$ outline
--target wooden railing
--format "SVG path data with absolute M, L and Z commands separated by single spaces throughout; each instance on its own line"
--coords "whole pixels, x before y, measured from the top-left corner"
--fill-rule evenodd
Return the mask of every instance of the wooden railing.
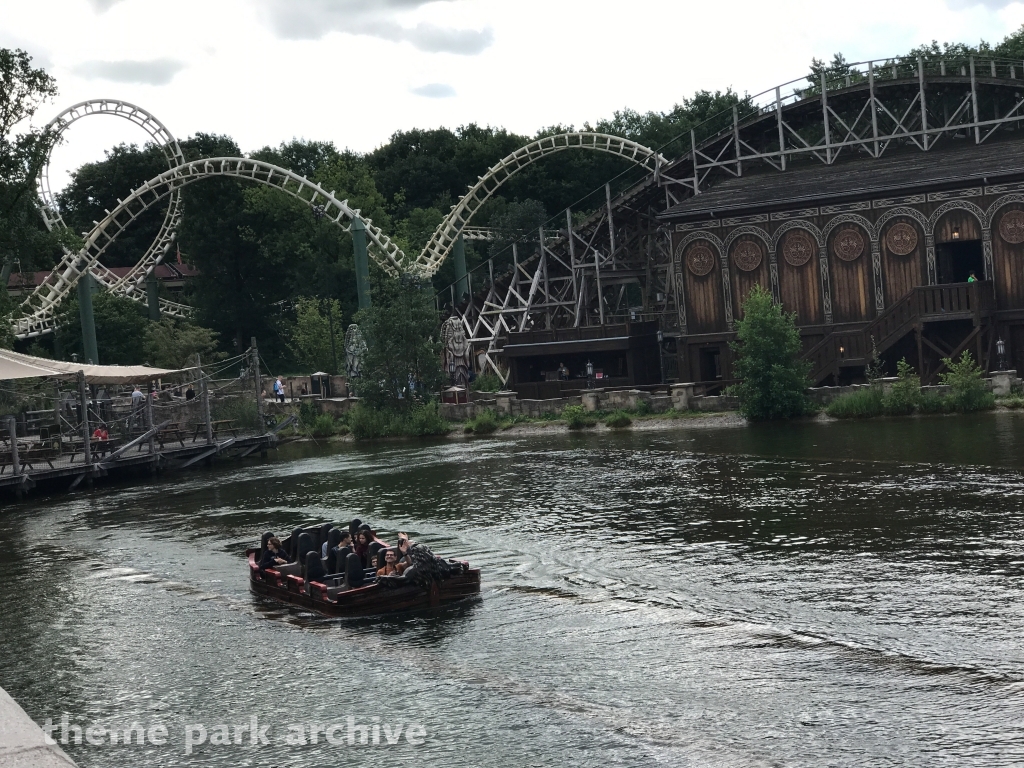
M 831 374 L 837 374 L 844 360 L 869 363 L 873 344 L 879 354 L 883 353 L 906 335 L 920 322 L 965 319 L 972 319 L 978 322 L 994 310 L 995 300 L 992 282 L 977 282 L 915 287 L 881 315 L 861 330 L 852 331 L 844 330 L 834 331 L 804 353 L 801 358 L 811 363 L 810 377 L 815 385 Z

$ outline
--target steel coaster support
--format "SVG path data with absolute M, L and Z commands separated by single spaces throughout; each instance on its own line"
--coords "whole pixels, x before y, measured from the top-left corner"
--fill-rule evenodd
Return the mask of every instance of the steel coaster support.
M 462 297 L 469 293 L 469 278 L 467 270 L 464 239 L 461 231 L 456 238 L 453 247 L 453 252 L 456 277 L 456 304 L 462 301 Z M 472 299 L 471 293 L 469 298 Z
M 357 218 L 353 220 L 350 230 L 353 240 L 353 244 L 358 305 L 359 310 L 371 308 L 371 298 L 369 276 L 369 265 L 366 232 L 366 228 L 362 221 Z
M 93 306 L 93 294 L 95 290 L 95 282 L 90 274 L 85 274 L 77 283 L 77 292 L 79 303 L 80 319 L 83 342 L 83 351 L 87 364 L 96 365 L 100 363 L 98 352 Z

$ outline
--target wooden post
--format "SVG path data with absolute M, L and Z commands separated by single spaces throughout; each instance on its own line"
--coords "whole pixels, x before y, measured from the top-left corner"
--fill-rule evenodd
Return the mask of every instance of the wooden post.
M 264 416 L 264 405 L 262 393 L 262 387 L 260 367 L 260 361 L 257 344 L 256 337 L 251 337 L 251 352 L 254 363 L 254 374 L 257 402 L 257 407 L 260 425 L 260 430 L 265 423 Z
M 925 85 L 923 61 L 919 55 L 918 60 L 919 96 L 920 100 L 922 133 L 924 146 L 925 151 L 929 148 L 928 141 L 928 129 Z
M 206 437 L 208 445 L 213 443 L 213 437 L 208 386 L 207 378 L 201 367 L 200 353 L 196 353 L 196 367 L 200 376 L 201 398 L 204 419 L 206 430 Z
M 152 380 L 147 389 L 148 390 L 146 400 L 145 418 L 146 430 L 148 431 L 152 430 L 153 424 L 153 396 L 155 389 Z M 153 435 L 150 435 L 148 442 L 148 449 L 151 456 L 155 455 L 155 440 Z
M 55 383 L 54 398 L 54 406 L 53 406 L 55 421 L 57 432 L 57 440 L 60 441 L 62 435 L 60 406 L 61 402 L 60 393 L 60 387 L 59 383 Z M 60 446 L 60 442 L 58 443 L 58 447 Z
M 7 423 L 11 446 L 11 454 L 12 472 L 16 475 L 21 475 L 21 470 L 20 459 L 18 451 L 17 438 L 17 427 L 15 417 L 9 416 L 7 419 Z
M 695 132 L 691 129 L 690 133 L 691 139 L 692 154 L 694 175 L 693 179 L 694 189 L 694 195 L 700 194 L 699 185 L 699 178 L 696 143 L 695 138 Z
M 88 407 L 88 391 L 84 371 L 79 370 L 77 375 L 78 381 L 81 410 L 81 426 L 84 442 L 83 446 L 84 464 L 88 467 L 92 464 L 91 443 L 91 433 L 89 428 Z
M 547 254 L 544 241 L 544 229 L 540 226 L 539 231 L 540 265 L 542 270 L 544 284 L 545 304 L 545 328 L 550 331 L 552 327 L 551 308 L 551 298 Z
M 981 143 L 979 120 L 978 99 L 977 95 L 975 59 L 972 55 L 970 58 L 970 72 L 971 86 L 972 106 L 976 145 Z
M 570 259 L 570 270 L 572 279 L 573 295 L 576 306 L 575 313 L 574 326 L 578 327 L 580 323 L 580 292 L 576 267 L 576 259 L 573 228 L 572 222 L 571 209 L 567 207 L 566 212 L 567 231 Z
M 832 159 L 831 138 L 827 99 L 827 86 L 826 75 L 822 71 L 821 80 L 821 98 L 824 126 L 824 134 L 826 149 L 827 164 L 831 165 Z
M 781 87 L 776 87 L 776 103 L 777 121 L 778 135 L 780 146 L 780 152 L 781 170 L 786 170 L 786 154 L 784 149 L 785 145 L 784 123 L 782 113 Z
M 868 62 L 868 80 L 873 142 L 873 154 L 876 159 L 879 155 L 878 131 L 877 112 L 877 106 L 875 100 L 874 75 L 873 62 Z
M 734 143 L 737 172 L 737 176 L 742 176 L 741 150 L 738 123 L 738 109 L 736 105 L 733 105 L 732 109 L 733 115 L 733 125 Z
M 605 184 L 609 237 L 610 242 L 609 251 L 609 256 L 614 259 L 614 255 L 616 250 L 615 235 L 610 189 L 610 184 Z
M 604 325 L 605 320 L 604 316 L 603 301 L 603 295 L 600 274 L 599 251 L 595 247 L 594 253 L 597 300 L 598 300 L 599 308 L 600 324 Z

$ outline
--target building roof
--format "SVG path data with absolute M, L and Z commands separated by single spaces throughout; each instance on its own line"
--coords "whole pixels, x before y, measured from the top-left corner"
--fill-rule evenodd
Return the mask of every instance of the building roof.
M 877 159 L 854 155 L 848 147 L 842 151 L 849 155 L 830 166 L 819 163 L 781 172 L 766 168 L 755 160 L 745 165 L 745 176 L 727 179 L 660 214 L 659 218 L 677 221 L 696 221 L 830 203 L 845 202 L 916 191 L 947 189 L 1024 178 L 1024 140 L 1015 138 L 976 145 L 972 141 L 943 139 L 932 149 L 926 152 L 914 148 L 893 150 Z

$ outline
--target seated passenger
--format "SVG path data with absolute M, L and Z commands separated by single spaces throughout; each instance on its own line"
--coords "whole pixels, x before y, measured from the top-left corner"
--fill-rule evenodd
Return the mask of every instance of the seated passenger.
M 399 549 L 398 563 L 402 564 L 404 569 L 412 565 L 412 559 L 409 551 L 411 544 L 407 534 L 400 533 L 399 536 L 398 551 Z
M 360 530 L 355 538 L 354 547 L 354 551 L 359 557 L 365 567 L 368 567 L 367 559 L 369 547 L 372 537 L 368 530 Z
M 336 544 L 330 548 L 327 553 L 328 569 L 333 573 L 339 573 L 343 572 L 347 555 L 353 551 L 351 535 L 346 531 L 339 531 Z
M 94 440 L 105 441 L 109 439 L 109 434 L 104 424 L 99 424 L 92 434 L 92 437 Z
M 389 549 L 384 552 L 385 562 L 383 567 L 377 570 L 377 576 L 394 576 L 401 575 L 405 566 L 398 562 L 398 556 L 396 550 Z
M 263 554 L 259 567 L 261 571 L 279 565 L 284 564 L 289 562 L 282 548 L 282 544 L 279 538 L 275 537 L 271 537 L 267 543 L 267 547 Z
M 335 548 L 342 535 L 342 530 L 335 528 L 331 528 L 328 532 L 326 540 L 323 542 L 321 550 L 321 557 L 325 558 L 328 557 L 328 553 L 331 549 Z

